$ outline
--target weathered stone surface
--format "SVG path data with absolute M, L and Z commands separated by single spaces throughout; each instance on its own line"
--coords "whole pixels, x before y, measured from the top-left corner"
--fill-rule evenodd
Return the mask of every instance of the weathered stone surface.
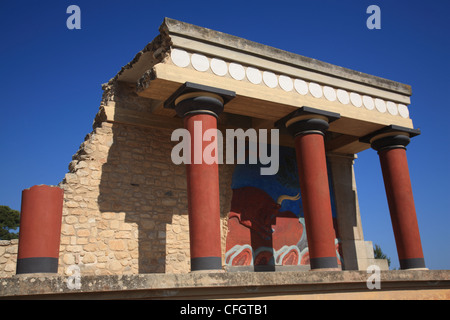
M 11 240 L 0 240 L 0 278 L 5 277 L 13 276 L 15 274 L 18 248 L 18 239 Z
M 170 156 L 173 145 L 170 138 L 171 130 L 147 128 L 116 123 L 96 122 L 93 131 L 87 135 L 69 165 L 69 171 L 60 185 L 64 190 L 64 203 L 60 245 L 59 274 L 66 274 L 67 269 L 75 265 L 79 267 L 83 275 L 135 274 L 156 272 L 177 273 L 186 273 L 190 271 L 189 234 L 185 168 L 172 163 Z M 112 94 L 106 98 L 118 108 L 140 111 L 148 111 L 148 100 L 137 96 L 134 90 L 126 85 L 116 85 L 106 91 Z M 233 166 L 221 166 L 220 171 L 222 219 L 226 219 L 231 196 L 230 184 Z M 15 249 L 0 245 L 0 277 L 15 275 L 17 247 L 16 241 Z M 222 232 L 225 240 L 226 228 Z
M 319 298 L 384 299 L 450 299 L 450 271 L 444 270 L 428 271 L 382 271 L 380 275 L 381 283 L 381 290 L 371 290 L 367 288 L 367 280 L 370 275 L 365 272 L 357 271 L 330 272 L 322 271 L 290 272 L 252 272 L 220 273 L 156 274 L 95 276 L 80 276 L 81 287 L 72 289 L 68 285 L 69 276 L 32 275 L 23 275 L 0 279 L 0 298 L 85 298 L 107 299 L 112 298 L 126 299 L 135 298 L 149 298 L 166 299 L 187 297 L 192 298 L 246 298 L 253 297 L 264 298 L 315 299 Z M 108 268 L 113 270 L 120 267 L 117 262 L 108 264 Z

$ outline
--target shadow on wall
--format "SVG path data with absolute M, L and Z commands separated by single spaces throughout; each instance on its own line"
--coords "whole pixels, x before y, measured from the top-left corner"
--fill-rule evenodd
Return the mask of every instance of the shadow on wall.
M 123 265 L 122 272 L 143 273 L 180 273 L 189 272 L 190 266 L 188 212 L 185 165 L 174 165 L 171 159 L 171 151 L 176 142 L 171 141 L 171 130 L 144 128 L 114 123 L 113 128 L 113 140 L 106 161 L 103 165 L 99 191 L 98 203 L 102 218 L 109 229 L 114 231 L 111 239 L 106 241 L 110 251 L 114 252 L 114 258 Z M 232 192 L 230 185 L 234 165 L 219 165 L 220 187 L 221 219 L 225 221 L 230 208 Z M 222 246 L 225 247 L 226 223 L 222 230 Z
M 189 272 L 190 267 L 187 186 L 185 165 L 174 165 L 171 159 L 171 152 L 177 141 L 171 142 L 172 130 L 129 125 L 114 122 L 112 126 L 113 139 L 107 157 L 103 162 L 99 191 L 98 204 L 105 228 L 110 229 L 111 238 L 104 241 L 114 255 L 111 259 L 117 266 L 117 272 L 136 273 L 178 273 Z M 104 101 L 113 100 L 116 111 L 125 109 L 138 112 L 151 114 L 152 106 L 148 99 L 137 96 L 134 87 L 120 83 L 104 91 Z M 221 216 L 226 229 L 226 218 L 230 208 L 232 193 L 230 186 L 234 165 L 219 165 Z M 224 249 L 226 233 L 223 228 L 222 243 Z M 134 116 L 137 123 L 143 123 L 144 119 Z M 224 114 L 218 121 L 223 121 Z M 99 121 L 105 120 L 100 117 Z
M 171 224 L 173 215 L 187 215 L 187 199 L 185 169 L 183 165 L 177 166 L 173 164 L 170 157 L 172 145 L 170 138 L 170 131 L 137 127 L 119 124 L 113 124 L 113 142 L 110 148 L 107 160 L 103 165 L 98 202 L 103 219 L 109 219 L 109 228 L 116 231 L 108 242 L 110 249 L 115 252 L 115 258 L 126 264 L 130 264 L 129 269 L 133 268 L 137 261 L 139 273 L 165 273 L 166 262 L 167 224 Z

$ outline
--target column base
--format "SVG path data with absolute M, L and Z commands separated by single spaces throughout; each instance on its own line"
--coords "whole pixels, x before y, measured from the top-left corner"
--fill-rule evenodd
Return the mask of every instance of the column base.
M 221 257 L 198 257 L 196 258 L 191 258 L 191 272 L 198 271 L 208 271 L 212 272 L 217 271 L 221 271 L 222 269 L 222 261 Z
M 29 258 L 19 258 L 17 261 L 16 270 L 16 274 L 44 273 L 58 273 L 58 258 L 48 257 L 31 257 Z
M 52 277 L 58 278 L 56 277 L 60 277 L 63 275 L 56 273 L 51 273 L 40 272 L 36 273 L 25 273 L 17 274 L 13 275 L 13 277 L 21 279 L 22 278 L 26 278 L 35 277 L 33 278 L 39 277 L 43 277 L 47 278 Z
M 320 269 L 320 270 L 327 269 L 334 269 L 339 270 L 337 263 L 337 258 L 335 257 L 319 257 L 317 258 L 310 258 L 310 262 L 311 270 L 315 270 Z
M 402 270 L 404 270 L 409 269 L 407 270 L 414 269 L 426 269 L 425 262 L 424 258 L 412 258 L 410 259 L 401 259 L 399 260 L 400 264 L 400 269 Z

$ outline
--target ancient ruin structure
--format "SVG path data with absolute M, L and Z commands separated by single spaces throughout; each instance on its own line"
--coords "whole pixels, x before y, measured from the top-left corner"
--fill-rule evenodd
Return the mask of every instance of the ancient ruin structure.
M 358 153 L 372 147 L 379 154 L 401 269 L 425 268 L 406 158 L 406 148 L 411 138 L 420 133 L 413 125 L 408 109 L 411 93 L 410 86 L 315 60 L 215 31 L 166 18 L 160 28 L 160 33 L 104 86 L 102 101 L 93 123 L 93 131 L 87 135 L 69 166 L 69 171 L 58 187 L 36 186 L 24 191 L 17 273 L 56 272 L 60 275 L 71 275 L 75 267 L 84 276 L 154 274 L 188 274 L 193 271 L 224 271 L 228 273 L 244 271 L 365 270 L 372 264 L 387 270 L 386 261 L 373 259 L 372 243 L 363 237 L 353 165 Z M 60 222 L 43 218 L 29 222 L 33 209 L 45 197 L 55 211 L 61 203 Z M 43 249 L 32 240 L 56 231 L 60 237 L 45 241 L 55 242 L 59 251 Z M 181 127 L 190 137 L 188 141 L 173 133 Z M 223 155 L 217 153 L 229 142 L 236 144 Z M 242 144 L 242 134 L 258 144 Z M 261 174 L 273 164 L 275 174 Z M 218 144 L 217 128 L 223 137 L 224 145 Z M 205 154 L 215 160 L 226 159 L 219 163 L 207 161 Z M 33 232 L 33 226 L 46 232 Z M 267 163 L 269 153 L 274 163 Z M 190 148 L 181 148 L 185 142 Z

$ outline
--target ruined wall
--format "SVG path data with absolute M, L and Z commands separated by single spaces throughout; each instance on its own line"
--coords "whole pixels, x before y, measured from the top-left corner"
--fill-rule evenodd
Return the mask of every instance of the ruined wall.
M 171 160 L 171 149 L 178 142 L 171 142 L 171 130 L 135 126 L 118 123 L 106 122 L 102 114 L 102 106 L 109 104 L 119 108 L 145 112 L 147 100 L 136 96 L 130 88 L 107 86 L 100 111 L 95 120 L 93 132 L 87 135 L 69 166 L 69 171 L 60 185 L 65 190 L 61 240 L 59 273 L 68 273 L 67 268 L 73 265 L 79 265 L 82 275 L 95 274 L 179 273 L 189 272 L 190 266 L 186 179 L 184 165 L 174 165 Z M 221 165 L 219 169 L 221 193 L 222 240 L 225 245 L 226 229 L 226 219 L 231 199 L 231 185 L 232 166 Z
M 13 240 L 0 240 L 0 278 L 9 277 L 15 275 L 16 271 L 17 256 L 18 248 L 18 238 Z
M 95 118 L 92 132 L 88 134 L 69 164 L 69 171 L 59 185 L 64 191 L 64 199 L 58 274 L 71 275 L 75 266 L 79 266 L 81 275 L 134 274 L 145 273 L 186 273 L 190 271 L 188 211 L 185 166 L 172 164 L 171 151 L 176 142 L 171 142 L 172 129 L 145 127 L 142 120 L 137 126 L 108 120 L 104 112 L 107 106 L 151 115 L 151 101 L 137 96 L 129 85 L 113 82 L 104 86 L 104 93 L 99 111 Z M 223 256 L 227 231 L 227 217 L 230 207 L 232 191 L 230 184 L 234 165 L 220 165 L 219 170 Z M 0 277 L 9 277 L 15 275 L 17 258 L 18 240 L 0 242 Z
M 60 256 L 60 272 L 72 264 L 78 264 L 84 274 L 109 274 L 166 272 L 170 273 L 189 272 L 189 232 L 188 227 L 186 179 L 184 165 L 177 166 L 172 163 L 170 156 L 173 143 L 170 143 L 170 132 L 165 130 L 142 128 L 104 122 L 89 135 L 70 165 L 70 171 L 66 176 L 61 186 L 65 191 Z M 226 204 L 230 202 L 227 181 L 232 170 L 221 165 L 222 215 L 225 219 L 227 211 Z

